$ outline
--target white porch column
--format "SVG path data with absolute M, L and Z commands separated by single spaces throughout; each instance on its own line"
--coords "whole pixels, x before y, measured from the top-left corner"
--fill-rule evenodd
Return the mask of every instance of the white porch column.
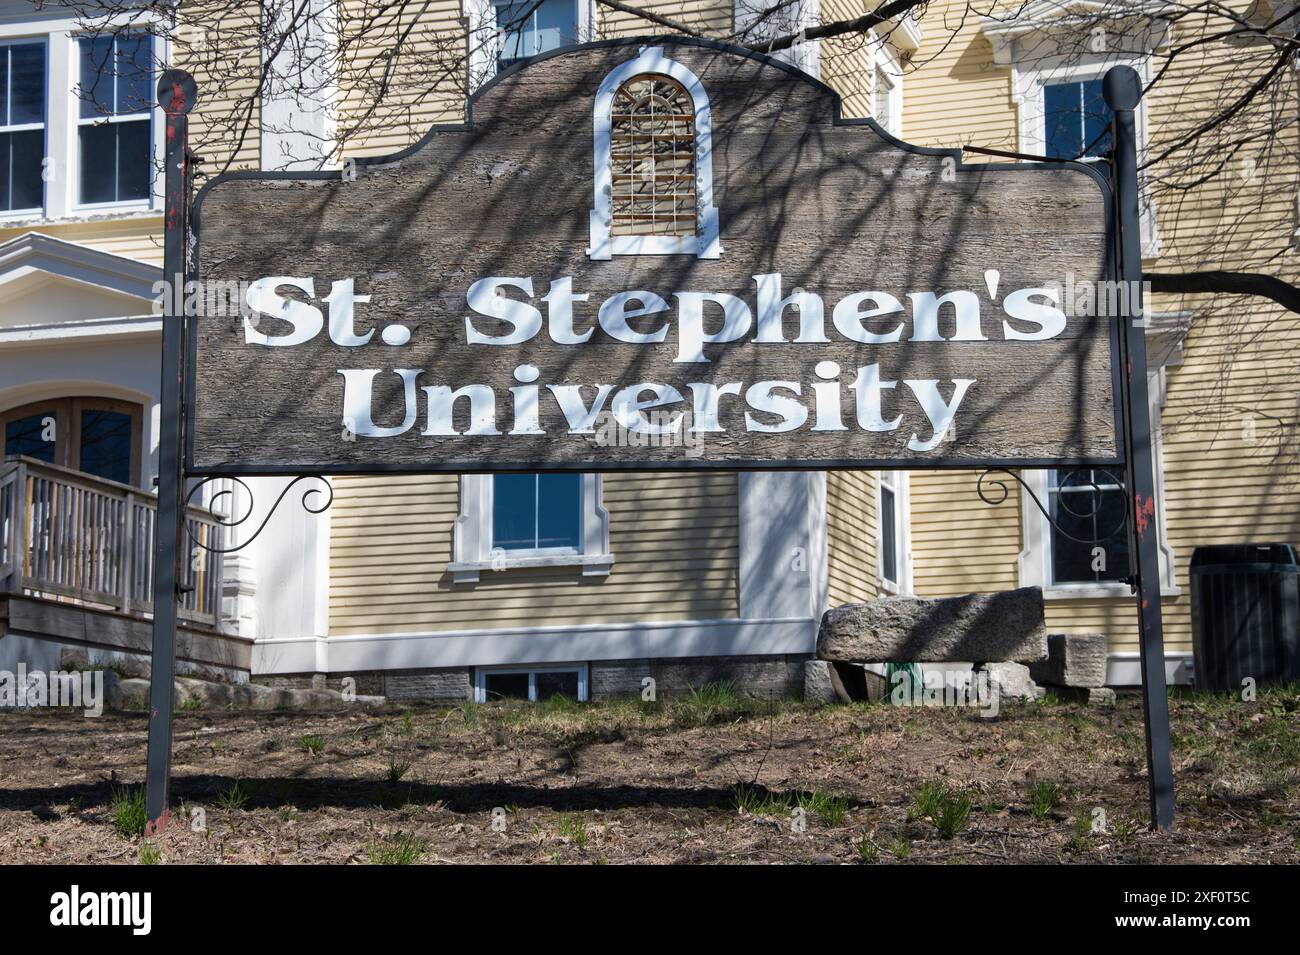
M 338 98 L 337 77 L 337 21 L 336 0 L 265 0 L 263 7 L 263 61 L 270 63 L 261 108 L 260 166 L 265 170 L 305 170 L 325 168 L 337 161 L 335 119 Z
M 813 651 L 821 614 L 825 608 L 827 583 L 825 502 L 826 498 L 826 475 L 822 472 L 747 472 L 739 474 L 739 611 L 742 619 L 806 619 L 809 630 L 807 652 Z

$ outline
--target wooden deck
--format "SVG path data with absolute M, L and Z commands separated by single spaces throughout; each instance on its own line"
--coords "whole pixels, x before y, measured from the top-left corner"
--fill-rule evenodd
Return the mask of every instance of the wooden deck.
M 156 494 L 29 458 L 17 457 L 0 462 L 0 636 L 10 632 L 53 641 L 148 655 L 151 647 L 152 588 Z M 252 642 L 220 631 L 223 556 L 204 547 L 221 547 L 223 530 L 212 510 L 191 506 L 185 514 L 190 536 L 182 541 L 188 554 L 181 567 L 181 601 L 177 659 L 195 664 L 248 671 Z

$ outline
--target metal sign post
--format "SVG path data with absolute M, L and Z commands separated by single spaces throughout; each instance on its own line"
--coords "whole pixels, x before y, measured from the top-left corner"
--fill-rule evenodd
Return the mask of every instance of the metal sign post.
M 181 495 L 182 402 L 185 337 L 183 294 L 185 287 L 189 205 L 189 158 L 187 154 L 188 114 L 195 104 L 196 84 L 190 73 L 170 69 L 160 77 L 157 89 L 158 102 L 165 115 L 164 195 L 165 199 L 164 274 L 158 489 L 153 587 L 153 620 L 146 795 L 147 834 L 164 830 L 168 823 L 168 801 L 172 732 L 175 643 L 178 608 L 178 558 L 184 508 Z
M 1134 586 L 1136 593 L 1152 826 L 1164 830 L 1174 825 L 1174 796 L 1163 637 L 1153 465 L 1144 312 L 1139 308 L 1135 315 L 1124 321 L 1124 361 L 1123 390 L 1125 455 L 1127 462 L 1130 538 L 1134 545 Z M 1142 305 L 1139 200 L 1135 111 L 1143 92 L 1140 77 L 1131 67 L 1119 66 L 1106 72 L 1103 88 L 1105 100 L 1113 113 L 1114 194 L 1117 207 L 1120 277 L 1129 287 L 1130 300 Z

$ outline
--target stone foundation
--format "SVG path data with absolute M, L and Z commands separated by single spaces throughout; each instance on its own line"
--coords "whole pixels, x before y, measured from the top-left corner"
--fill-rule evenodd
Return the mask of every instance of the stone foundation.
M 642 695 L 645 679 L 653 679 L 656 696 L 681 694 L 709 683 L 732 682 L 740 693 L 760 698 L 801 696 L 804 688 L 804 664 L 810 655 L 704 657 L 601 661 L 591 662 L 589 669 L 589 695 L 594 702 L 619 696 Z
M 801 696 L 804 688 L 804 664 L 810 655 L 748 656 L 673 658 L 592 661 L 589 665 L 589 699 L 598 701 L 625 696 L 641 696 L 647 679 L 653 680 L 656 696 L 680 694 L 709 683 L 730 682 L 742 693 L 760 698 Z M 473 667 L 358 672 L 347 674 L 295 674 L 255 675 L 252 681 L 268 687 L 284 689 L 327 689 L 341 691 L 346 677 L 355 680 L 355 693 L 365 696 L 383 696 L 390 702 L 411 701 L 457 703 L 472 699 Z
M 253 681 L 269 687 L 287 689 L 327 689 L 341 692 L 344 688 L 344 680 L 350 678 L 355 682 L 355 692 L 362 696 L 383 696 L 391 702 L 465 702 L 471 698 L 471 670 L 467 668 L 424 668 L 418 669 L 383 671 L 361 671 L 354 673 L 326 674 L 321 673 L 303 674 L 254 675 Z

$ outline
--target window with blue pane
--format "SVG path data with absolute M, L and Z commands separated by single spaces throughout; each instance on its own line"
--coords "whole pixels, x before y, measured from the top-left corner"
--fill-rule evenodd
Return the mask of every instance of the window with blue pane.
M 5 456 L 26 456 L 52 464 L 56 463 L 57 437 L 57 412 L 52 408 L 43 410 L 10 420 L 5 423 Z
M 578 42 L 577 0 L 514 0 L 495 4 L 496 25 L 501 42 L 498 64 L 500 70 L 522 59 Z
M 1112 115 L 1104 100 L 1101 79 L 1051 84 L 1044 85 L 1044 141 L 1046 154 L 1055 158 L 1070 159 L 1104 157 L 1110 148 L 1111 126 Z
M 21 41 L 0 44 L 0 212 L 39 211 L 44 203 L 42 171 L 45 148 L 46 48 L 41 41 Z
M 4 440 L 1 457 L 20 455 L 81 471 L 91 475 L 126 484 L 138 484 L 142 430 L 142 408 L 132 403 L 97 397 L 69 397 L 49 400 L 0 411 L 0 430 Z
M 146 200 L 150 196 L 153 176 L 151 103 L 154 65 L 152 38 L 146 34 L 124 32 L 79 38 L 79 129 L 80 203 L 89 204 Z
M 581 551 L 582 476 L 578 474 L 510 474 L 493 476 L 492 548 L 508 551 Z

